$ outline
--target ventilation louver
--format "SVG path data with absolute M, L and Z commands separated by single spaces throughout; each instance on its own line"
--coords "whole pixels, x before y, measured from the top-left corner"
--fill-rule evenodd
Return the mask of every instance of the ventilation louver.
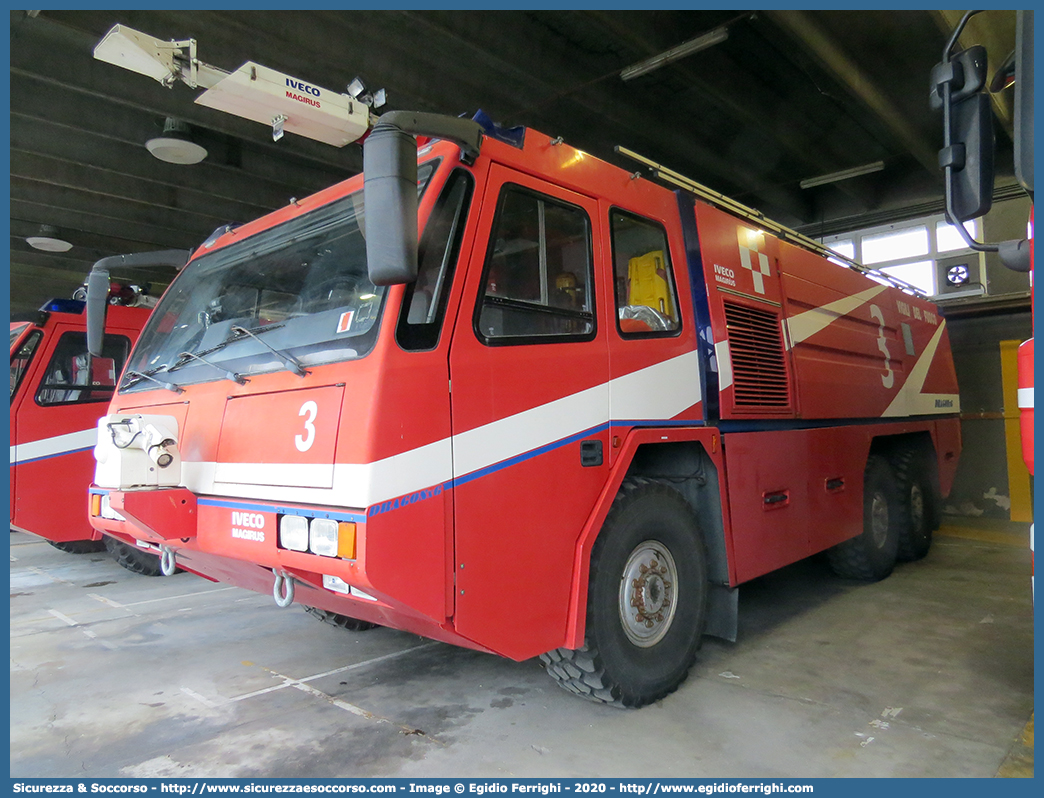
M 785 408 L 789 406 L 789 393 L 780 322 L 776 312 L 725 301 L 724 306 L 734 384 L 734 405 L 738 408 L 761 407 Z

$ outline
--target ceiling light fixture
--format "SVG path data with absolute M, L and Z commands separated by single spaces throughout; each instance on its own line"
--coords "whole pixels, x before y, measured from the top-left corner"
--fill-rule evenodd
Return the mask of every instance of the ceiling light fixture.
M 190 129 L 187 124 L 179 120 L 167 117 L 165 121 L 162 135 L 148 140 L 145 145 L 149 152 L 156 158 L 164 162 L 181 165 L 189 165 L 198 163 L 208 156 L 208 150 L 192 140 Z
M 72 248 L 72 244 L 59 236 L 59 232 L 55 227 L 48 225 L 41 225 L 38 235 L 25 237 L 25 241 L 32 247 L 38 250 L 48 252 L 65 252 Z
M 623 69 L 620 74 L 622 80 L 627 81 L 646 74 L 675 61 L 706 49 L 714 45 L 725 41 L 728 37 L 728 30 L 727 26 L 723 26 L 684 42 L 671 49 Z
M 801 180 L 799 185 L 801 189 L 806 189 L 818 186 L 842 181 L 883 170 L 886 167 L 884 161 L 877 161 L 872 163 L 837 172 Z

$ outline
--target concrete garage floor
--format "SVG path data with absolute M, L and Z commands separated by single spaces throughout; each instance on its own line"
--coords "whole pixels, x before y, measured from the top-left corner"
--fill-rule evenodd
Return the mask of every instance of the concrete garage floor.
M 627 777 L 783 777 L 1032 775 L 1032 748 L 1018 747 L 1025 728 L 1032 734 L 1033 636 L 1026 526 L 986 529 L 946 526 L 926 561 L 899 566 L 891 578 L 871 586 L 839 580 L 819 558 L 805 561 L 742 587 L 740 640 L 734 644 L 708 638 L 690 678 L 675 695 L 640 711 L 622 711 L 587 703 L 557 688 L 535 660 L 517 663 L 382 629 L 353 634 L 319 623 L 297 608 L 279 610 L 268 597 L 210 583 L 189 574 L 153 579 L 132 575 L 103 555 L 67 555 L 24 533 L 11 534 L 11 777 Z

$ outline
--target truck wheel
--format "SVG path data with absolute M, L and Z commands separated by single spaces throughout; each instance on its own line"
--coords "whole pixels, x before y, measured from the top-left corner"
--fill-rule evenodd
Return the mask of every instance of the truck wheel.
M 548 673 L 564 688 L 587 699 L 620 707 L 640 707 L 670 694 L 684 681 L 695 658 L 705 623 L 708 588 L 706 559 L 694 512 L 679 493 L 665 484 L 638 478 L 624 481 L 593 549 L 589 581 L 585 645 L 576 650 L 561 648 L 540 656 Z
M 106 548 L 112 555 L 119 565 L 135 573 L 147 576 L 162 576 L 159 556 L 125 543 L 110 536 L 105 536 L 104 539 Z
M 877 581 L 886 577 L 892 572 L 896 559 L 902 510 L 898 485 L 892 469 L 883 457 L 872 454 L 868 459 L 864 474 L 863 531 L 859 536 L 845 541 L 829 550 L 828 555 L 832 568 L 837 575 L 846 578 Z
M 923 460 L 913 450 L 905 450 L 893 463 L 900 501 L 900 526 L 897 555 L 898 561 L 914 561 L 926 556 L 932 544 L 932 536 L 936 523 L 936 509 L 938 505 L 936 494 Z
M 50 545 L 63 552 L 75 554 L 81 554 L 97 552 L 105 550 L 105 545 L 103 541 L 97 541 L 89 540 L 63 541 L 47 541 Z
M 373 623 L 364 621 L 340 614 L 313 607 L 303 606 L 304 610 L 310 615 L 325 623 L 335 626 L 348 631 L 366 631 L 379 626 Z

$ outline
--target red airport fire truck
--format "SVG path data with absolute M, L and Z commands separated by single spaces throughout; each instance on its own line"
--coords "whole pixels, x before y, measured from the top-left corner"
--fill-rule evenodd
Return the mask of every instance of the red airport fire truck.
M 704 633 L 735 639 L 738 585 L 823 550 L 839 575 L 881 580 L 898 561 L 925 556 L 960 450 L 958 393 L 945 320 L 934 305 L 908 286 L 834 256 L 815 243 L 661 166 L 645 162 L 670 188 L 614 166 L 533 129 L 503 130 L 488 122 L 392 111 L 365 132 L 363 174 L 223 234 L 199 249 L 164 295 L 135 347 L 107 415 L 99 421 L 90 520 L 97 530 L 159 545 L 165 570 L 180 564 L 211 578 L 275 596 L 347 625 L 379 624 L 518 660 L 539 656 L 558 683 L 585 698 L 636 707 L 671 693 L 685 678 Z
M 85 302 L 81 299 L 52 299 L 41 308 L 34 320 L 10 323 L 11 374 L 10 379 L 10 528 L 38 535 L 63 552 L 84 553 L 108 549 L 120 564 L 135 572 L 159 576 L 159 556 L 135 545 L 133 537 L 121 542 L 112 536 L 104 540 L 88 521 L 83 492 L 91 485 L 96 463 L 93 456 L 99 418 L 106 412 L 118 378 L 155 301 L 135 285 L 113 282 L 109 291 L 110 306 L 101 354 L 91 357 L 87 348 Z M 111 268 L 124 264 L 165 262 L 170 251 L 157 261 L 157 254 L 118 256 L 102 263 Z M 180 263 L 186 262 L 189 252 L 180 252 Z

